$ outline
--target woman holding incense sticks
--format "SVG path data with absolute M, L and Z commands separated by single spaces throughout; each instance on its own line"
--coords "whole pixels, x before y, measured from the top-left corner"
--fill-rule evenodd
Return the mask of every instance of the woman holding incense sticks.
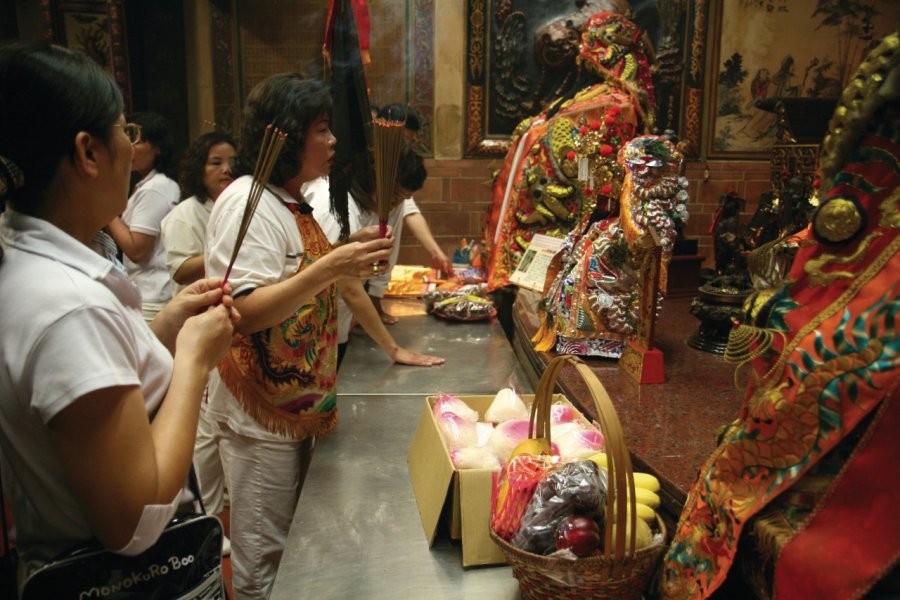
M 136 129 L 123 118 L 123 98 L 110 75 L 84 54 L 41 42 L 0 48 L 0 199 L 6 202 L 0 219 L 0 460 L 4 489 L 15 519 L 20 585 L 30 572 L 65 551 L 96 537 L 108 548 L 123 554 L 137 554 L 154 543 L 178 506 L 190 467 L 201 397 L 210 370 L 227 349 L 233 332 L 230 290 L 218 280 L 200 280 L 172 300 L 148 327 L 142 317 L 140 292 L 121 269 L 89 247 L 95 234 L 125 207 Z
M 161 237 L 161 221 L 178 203 L 180 196 L 179 186 L 170 176 L 175 166 L 174 142 L 167 120 L 159 114 L 151 112 L 139 112 L 129 115 L 129 120 L 137 126 L 139 139 L 134 145 L 132 170 L 140 179 L 136 184 L 122 215 L 113 219 L 107 226 L 108 231 L 124 254 L 123 260 L 129 275 L 141 291 L 144 317 L 148 324 L 172 297 L 173 291 L 165 260 L 165 250 Z
M 280 73 L 260 82 L 248 95 L 235 170 L 236 179 L 217 199 L 207 228 L 206 273 L 221 277 L 228 270 L 239 234 L 243 236 L 228 277 L 235 290 L 235 305 L 242 314 L 235 342 L 210 379 L 208 415 L 214 419 L 230 494 L 233 583 L 236 598 L 266 598 L 272 585 L 316 439 L 336 426 L 336 284 L 348 280 L 362 280 L 380 272 L 390 255 L 391 238 L 354 241 L 333 249 L 316 223 L 300 189 L 304 183 L 329 174 L 336 141 L 329 128 L 330 92 L 323 82 Z M 274 157 L 262 151 L 270 126 L 288 134 L 282 150 Z M 271 168 L 268 183 L 248 174 L 262 173 Z M 247 221 L 247 207 L 255 205 L 255 213 Z
M 393 338 L 384 326 L 384 316 L 379 311 L 380 305 L 374 296 L 355 281 L 346 281 L 341 285 L 341 297 L 338 303 L 338 366 L 340 366 L 349 343 L 350 331 L 354 317 L 394 361 L 403 364 L 429 367 L 444 364 L 444 358 L 413 352 L 397 346 Z M 389 272 L 396 262 L 399 249 L 399 235 L 403 228 L 404 202 L 417 190 L 421 188 L 428 174 L 421 156 L 408 144 L 404 144 L 397 165 L 397 183 L 391 201 L 391 209 L 388 215 L 387 222 L 394 240 L 388 265 L 384 271 Z M 375 204 L 375 183 L 372 165 L 359 165 L 354 168 L 348 205 L 349 230 L 351 234 L 369 227 L 374 231 L 378 226 L 378 215 Z M 339 244 L 341 226 L 331 209 L 331 198 L 327 178 L 321 178 L 303 187 L 303 191 L 315 211 L 314 216 L 331 243 Z

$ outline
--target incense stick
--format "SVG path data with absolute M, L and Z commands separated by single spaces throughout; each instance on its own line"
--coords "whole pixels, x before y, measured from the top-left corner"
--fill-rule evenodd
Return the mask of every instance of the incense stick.
M 242 217 L 233 251 L 223 279 L 223 286 L 227 282 L 243 241 L 259 202 L 281 150 L 287 137 L 287 134 L 269 124 L 265 131 L 255 166 L 251 185 L 246 206 Z
M 387 221 L 390 211 L 396 185 L 399 164 L 405 140 L 405 127 L 403 121 L 393 121 L 376 118 L 373 122 L 374 162 L 375 162 L 376 206 L 379 219 L 379 233 L 381 238 L 386 237 Z

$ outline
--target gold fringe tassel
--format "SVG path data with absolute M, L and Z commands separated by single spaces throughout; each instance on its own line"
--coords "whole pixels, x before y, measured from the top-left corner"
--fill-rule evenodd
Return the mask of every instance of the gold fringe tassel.
M 534 345 L 535 350 L 539 352 L 549 352 L 554 346 L 557 338 L 555 330 L 550 322 L 550 318 L 546 317 L 542 319 L 541 325 L 531 340 Z
M 256 381 L 248 381 L 229 351 L 217 366 L 223 381 L 245 411 L 268 431 L 295 439 L 303 439 L 310 436 L 321 436 L 333 430 L 338 424 L 337 406 L 324 413 L 309 413 L 293 414 L 278 408 L 266 400 L 262 387 Z

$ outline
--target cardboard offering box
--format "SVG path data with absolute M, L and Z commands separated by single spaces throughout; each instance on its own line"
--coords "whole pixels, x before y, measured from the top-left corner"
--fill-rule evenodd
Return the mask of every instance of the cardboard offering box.
M 434 542 L 445 505 L 450 539 L 462 540 L 462 563 L 464 567 L 506 563 L 505 558 L 499 547 L 490 537 L 489 529 L 491 506 L 491 491 L 494 471 L 486 469 L 455 469 L 433 413 L 433 406 L 439 397 L 430 395 L 425 401 L 422 413 L 408 453 L 408 469 L 425 536 L 430 547 Z M 495 395 L 456 396 L 479 413 L 482 420 Z M 530 407 L 534 395 L 520 395 L 523 401 Z M 564 395 L 555 394 L 552 402 L 560 401 L 570 404 Z

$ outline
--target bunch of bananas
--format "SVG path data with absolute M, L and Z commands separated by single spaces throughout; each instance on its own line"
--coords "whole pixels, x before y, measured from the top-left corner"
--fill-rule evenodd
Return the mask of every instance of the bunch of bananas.
M 648 473 L 634 472 L 635 498 L 636 514 L 638 518 L 637 532 L 637 549 L 650 544 L 651 538 L 649 525 L 655 522 L 656 518 L 655 510 L 660 506 L 660 498 L 658 494 L 660 483 L 656 477 Z M 607 455 L 603 452 L 599 452 L 587 457 L 603 469 L 608 469 Z

